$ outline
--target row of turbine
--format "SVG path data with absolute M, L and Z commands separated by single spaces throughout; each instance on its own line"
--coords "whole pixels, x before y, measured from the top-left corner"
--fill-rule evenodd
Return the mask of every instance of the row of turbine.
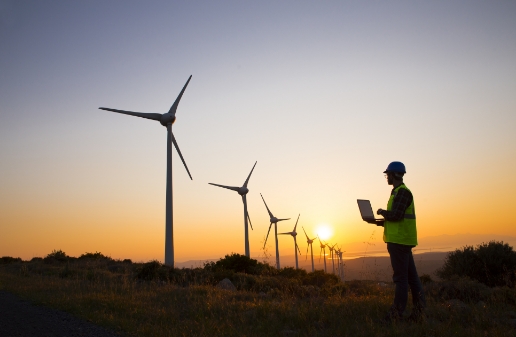
M 278 218 L 274 216 L 264 199 L 262 194 L 260 193 L 262 199 L 269 215 L 270 219 L 270 224 L 264 244 L 264 248 L 265 248 L 272 225 L 274 224 L 276 263 L 276 268 L 280 270 L 280 263 L 278 241 L 278 235 L 291 235 L 294 240 L 294 252 L 296 269 L 299 269 L 298 258 L 297 254 L 302 255 L 297 242 L 297 233 L 296 231 L 300 215 L 298 215 L 294 228 L 291 232 L 277 233 L 277 223 L 281 221 L 290 220 L 290 218 Z M 303 226 L 302 228 L 308 243 L 306 255 L 307 256 L 309 247 L 311 252 L 312 273 L 315 269 L 313 255 L 313 249 L 312 245 L 315 239 L 318 239 L 321 247 L 320 256 L 321 259 L 321 253 L 324 257 L 324 271 L 327 272 L 326 257 L 326 246 L 330 251 L 332 263 L 332 271 L 335 275 L 335 254 L 338 260 L 337 270 L 341 279 L 343 279 L 343 268 L 342 257 L 343 251 L 339 248 L 334 247 L 338 244 L 331 245 L 322 242 L 318 236 L 312 239 L 309 238 Z M 208 184 L 235 191 L 240 195 L 241 195 L 244 207 L 245 244 L 245 252 L 246 256 L 250 257 L 248 226 L 248 220 L 252 230 L 253 229 L 250 217 L 247 208 L 247 200 L 246 196 L 249 191 L 248 184 L 257 162 L 256 161 L 242 187 L 222 185 L 213 183 Z
M 192 77 L 192 74 L 185 84 L 168 112 L 163 114 L 157 113 L 145 113 L 100 107 L 99 109 L 143 118 L 157 121 L 167 128 L 167 161 L 166 206 L 165 233 L 165 265 L 174 267 L 173 223 L 172 172 L 172 146 L 175 147 L 182 162 L 191 180 L 193 180 L 176 140 L 172 132 L 172 125 L 176 120 L 176 114 L 179 103 Z M 248 213 L 246 196 L 249 191 L 247 187 L 250 177 L 256 165 L 256 161 L 242 188 L 215 184 L 210 184 L 238 192 L 242 197 L 244 208 L 245 238 L 245 255 L 250 257 L 248 234 L 248 222 L 252 226 Z M 279 219 L 273 216 L 262 196 L 264 202 L 270 217 L 270 226 L 264 246 L 264 248 L 273 223 L 275 226 L 276 248 L 276 264 L 279 269 L 279 256 L 277 236 L 277 222 L 289 219 Z M 293 232 L 283 233 L 278 234 L 289 234 L 294 237 L 295 245 L 295 250 L 299 250 L 296 240 L 296 234 L 297 220 Z M 307 241 L 311 248 L 311 244 L 315 238 L 311 240 L 307 237 Z M 312 249 L 312 271 L 314 270 L 313 255 Z M 296 254 L 296 268 L 298 268 L 297 253 Z M 326 257 L 325 259 L 325 272 L 326 270 Z M 323 247 L 321 242 L 321 249 Z

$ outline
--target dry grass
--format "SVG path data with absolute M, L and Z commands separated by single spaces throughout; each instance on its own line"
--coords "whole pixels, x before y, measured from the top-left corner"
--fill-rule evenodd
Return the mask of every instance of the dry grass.
M 141 266 L 119 262 L 110 264 L 102 261 L 45 264 L 41 261 L 31 262 L 16 262 L 6 265 L 0 265 L 0 289 L 7 290 L 35 303 L 61 309 L 123 334 L 141 336 L 468 336 L 515 336 L 516 330 L 509 317 L 516 311 L 516 296 L 515 289 L 490 290 L 484 287 L 462 299 L 464 308 L 454 308 L 446 304 L 446 294 L 454 294 L 449 288 L 455 285 L 433 283 L 428 287 L 428 319 L 421 324 L 402 323 L 385 326 L 378 323 L 392 302 L 394 290 L 391 284 L 383 286 L 374 282 L 358 281 L 334 285 L 327 289 L 302 286 L 303 292 L 292 288 L 281 290 L 273 287 L 267 293 L 242 290 L 232 292 L 216 288 L 204 278 L 185 286 L 159 280 L 143 281 L 135 278 L 135 273 Z M 460 279 L 457 283 L 465 289 L 475 285 Z

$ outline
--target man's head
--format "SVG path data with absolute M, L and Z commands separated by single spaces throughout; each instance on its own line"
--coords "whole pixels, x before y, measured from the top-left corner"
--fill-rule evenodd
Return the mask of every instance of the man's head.
M 384 173 L 387 179 L 388 184 L 397 186 L 403 182 L 403 177 L 406 172 L 406 170 L 404 164 L 400 162 L 395 161 L 390 163 Z

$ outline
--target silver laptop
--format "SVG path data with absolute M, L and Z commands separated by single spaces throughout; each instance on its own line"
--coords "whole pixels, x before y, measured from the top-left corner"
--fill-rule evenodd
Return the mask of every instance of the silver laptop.
M 358 204 L 361 215 L 363 220 L 367 221 L 376 220 L 383 220 L 385 219 L 381 219 L 375 218 L 370 201 L 368 200 L 357 199 Z

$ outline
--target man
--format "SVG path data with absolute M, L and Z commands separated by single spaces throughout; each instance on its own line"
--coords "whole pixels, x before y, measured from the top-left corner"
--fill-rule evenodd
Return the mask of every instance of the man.
M 403 177 L 406 172 L 404 164 L 400 162 L 391 162 L 384 172 L 388 184 L 393 186 L 386 210 L 378 209 L 377 214 L 383 216 L 385 220 L 378 220 L 374 223 L 384 227 L 383 239 L 387 244 L 393 270 L 393 281 L 396 285 L 394 302 L 384 321 L 394 321 L 401 320 L 408 301 L 408 286 L 410 286 L 413 304 L 413 310 L 408 319 L 412 321 L 420 321 L 423 316 L 423 312 L 426 302 L 420 279 L 417 273 L 411 249 L 417 245 L 417 238 L 416 219 L 413 195 L 403 182 Z

